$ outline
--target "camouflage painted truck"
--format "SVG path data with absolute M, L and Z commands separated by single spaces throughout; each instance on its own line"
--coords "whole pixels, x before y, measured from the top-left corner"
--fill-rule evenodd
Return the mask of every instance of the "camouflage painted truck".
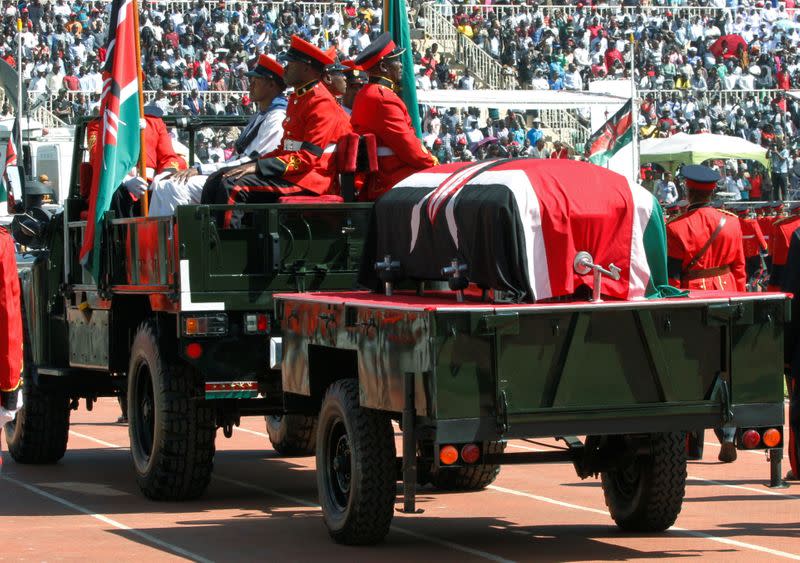
M 783 294 L 711 294 L 670 299 L 656 298 L 659 258 L 664 261 L 663 224 L 650 195 L 599 169 L 523 161 L 492 161 L 463 170 L 444 167 L 415 174 L 377 203 L 242 205 L 241 229 L 221 228 L 214 218 L 225 206 L 184 206 L 171 218 L 114 219 L 109 213 L 103 223 L 103 269 L 98 281 L 89 278 L 76 259 L 86 221 L 78 165 L 64 211 L 46 226 L 39 249 L 20 256 L 29 343 L 24 409 L 8 434 L 11 454 L 20 462 L 55 462 L 65 454 L 71 408 L 101 396 L 127 395 L 132 460 L 141 490 L 152 499 L 179 499 L 200 496 L 210 480 L 217 428 L 229 435 L 241 416 L 279 416 L 287 443 L 316 449 L 320 504 L 333 539 L 353 545 L 381 541 L 391 522 L 398 481 L 403 482 L 404 510 L 414 511 L 415 487 L 426 482 L 446 491 L 488 487 L 505 463 L 572 462 L 581 478 L 600 474 L 611 516 L 624 529 L 650 531 L 669 528 L 680 512 L 686 476 L 685 431 L 735 424 L 738 447 L 783 446 L 782 345 L 788 302 Z M 551 452 L 505 452 L 506 439 L 561 436 L 566 448 Z M 541 236 L 542 225 L 567 237 L 560 248 Z M 599 185 L 615 185 L 614 197 L 591 200 Z M 539 189 L 544 177 L 561 179 L 550 193 Z M 399 457 L 392 423 L 402 428 Z M 203 124 L 184 124 L 190 133 Z

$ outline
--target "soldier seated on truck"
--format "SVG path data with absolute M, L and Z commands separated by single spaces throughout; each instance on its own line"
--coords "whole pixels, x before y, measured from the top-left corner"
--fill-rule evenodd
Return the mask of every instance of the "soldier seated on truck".
M 250 99 L 258 106 L 259 110 L 250 120 L 234 143 L 235 153 L 225 162 L 199 164 L 178 172 L 167 178 L 155 180 L 152 185 L 152 197 L 149 212 L 150 216 L 166 216 L 174 214 L 177 205 L 194 204 L 200 203 L 204 187 L 207 183 L 210 189 L 219 189 L 218 185 L 228 172 L 243 164 L 254 161 L 261 156 L 276 149 L 283 133 L 283 124 L 286 114 L 287 101 L 283 93 L 286 87 L 283 77 L 283 68 L 278 62 L 266 55 L 261 54 L 253 69 L 245 74 L 250 77 L 249 88 Z
M 281 145 L 275 150 L 250 163 L 245 164 L 227 172 L 218 184 L 205 186 L 200 203 L 212 204 L 259 203 L 277 202 L 281 196 L 294 195 L 314 196 L 336 194 L 338 189 L 335 149 L 340 138 L 351 131 L 350 121 L 333 96 L 320 81 L 326 65 L 333 64 L 333 59 L 326 53 L 295 35 L 291 39 L 290 47 L 283 57 L 288 61 L 283 73 L 286 84 L 294 88 L 289 100 Z M 225 222 L 230 221 L 228 213 Z

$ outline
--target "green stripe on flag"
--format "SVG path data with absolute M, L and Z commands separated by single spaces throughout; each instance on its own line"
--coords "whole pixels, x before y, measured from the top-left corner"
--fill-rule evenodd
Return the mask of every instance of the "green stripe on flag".
M 605 151 L 594 154 L 589 157 L 588 160 L 593 163 L 600 166 L 605 166 L 610 159 L 623 147 L 632 142 L 632 133 L 633 129 L 629 128 L 623 135 L 616 140 L 615 144 Z
M 139 156 L 140 132 L 139 124 L 140 118 L 138 93 L 122 101 L 119 112 L 119 117 L 116 144 L 105 144 L 103 148 L 103 160 L 101 169 L 94 215 L 95 226 L 94 231 L 94 249 L 91 255 L 91 271 L 94 279 L 99 281 L 100 265 L 100 245 L 102 237 L 102 225 L 105 213 L 110 207 L 111 201 L 114 193 L 127 174 L 136 164 Z
M 648 298 L 681 297 L 689 296 L 687 292 L 674 287 L 669 284 L 667 266 L 667 246 L 665 222 L 662 209 L 656 198 L 652 197 L 653 208 L 650 217 L 643 234 L 643 241 L 646 257 L 650 271 L 650 279 L 644 295 Z

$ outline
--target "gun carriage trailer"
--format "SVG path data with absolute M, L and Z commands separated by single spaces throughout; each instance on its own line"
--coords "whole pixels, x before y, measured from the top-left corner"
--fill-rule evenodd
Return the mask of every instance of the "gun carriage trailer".
M 738 445 L 744 448 L 746 431 L 757 433 L 761 449 L 768 430 L 778 429 L 777 449 L 783 445 L 782 347 L 788 300 L 781 294 L 735 294 L 673 299 L 588 301 L 577 294 L 549 303 L 497 302 L 462 292 L 468 276 L 477 279 L 479 261 L 448 251 L 434 260 L 439 281 L 449 279 L 454 291 L 395 291 L 393 295 L 354 290 L 360 273 L 380 265 L 390 275 L 397 259 L 377 260 L 371 230 L 378 203 L 242 205 L 242 228 L 220 228 L 214 216 L 230 206 L 180 206 L 175 217 L 119 219 L 107 212 L 102 224 L 101 274 L 94 280 L 78 263 L 86 203 L 79 190 L 89 172 L 79 158 L 63 213 L 42 223 L 30 249 L 19 257 L 26 325 L 25 404 L 16 422 L 6 427 L 12 457 L 26 463 L 56 463 L 66 452 L 70 409 L 101 396 L 127 396 L 133 466 L 143 494 L 155 499 L 183 499 L 201 496 L 211 477 L 217 427 L 229 436 L 241 416 L 274 416 L 268 426 L 275 448 L 292 454 L 316 451 L 321 505 L 332 537 L 344 543 L 370 543 L 382 540 L 390 523 L 398 479 L 404 482 L 405 509 L 414 510 L 414 485 L 429 482 L 442 489 L 480 489 L 492 482 L 503 463 L 571 461 L 582 478 L 600 473 L 611 515 L 622 528 L 660 531 L 670 526 L 680 510 L 686 473 L 684 432 L 727 424 L 739 427 Z M 566 450 L 537 455 L 505 453 L 504 439 L 543 436 L 563 437 Z M 402 456 L 397 457 L 391 421 L 402 424 Z M 497 220 L 498 236 L 512 240 L 507 221 Z M 590 241 L 584 246 L 606 265 L 605 272 L 616 274 Z M 75 155 L 84 155 L 82 128 L 78 127 Z M 174 123 L 193 132 L 208 122 Z

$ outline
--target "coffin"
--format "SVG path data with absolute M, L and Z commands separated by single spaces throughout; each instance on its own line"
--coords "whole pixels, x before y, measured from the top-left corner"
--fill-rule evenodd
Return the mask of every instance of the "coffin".
M 519 302 L 532 302 L 574 295 L 580 288 L 593 288 L 593 273 L 577 273 L 573 263 L 578 252 L 587 251 L 597 265 L 619 267 L 619 280 L 603 277 L 602 294 L 609 298 L 634 299 L 660 296 L 659 287 L 667 284 L 665 226 L 660 206 L 651 193 L 618 174 L 589 163 L 568 160 L 504 159 L 469 163 L 456 163 L 427 169 L 404 179 L 375 203 L 359 282 L 378 291 L 383 285 L 374 265 L 390 256 L 395 281 L 447 280 L 442 270 L 456 261 L 469 281 L 481 288 L 503 292 L 505 298 Z

